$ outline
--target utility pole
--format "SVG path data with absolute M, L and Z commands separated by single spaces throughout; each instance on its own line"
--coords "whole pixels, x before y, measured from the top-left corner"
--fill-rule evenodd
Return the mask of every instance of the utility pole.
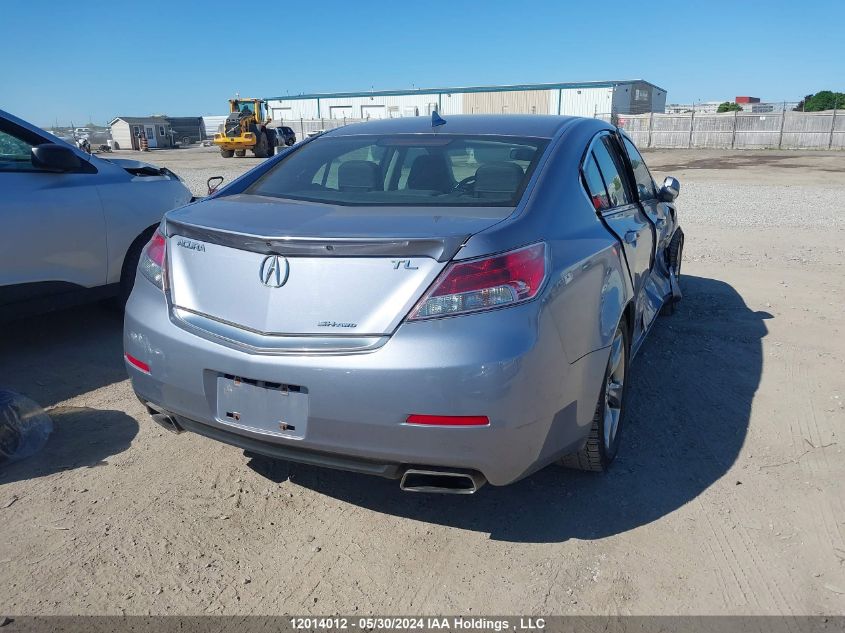
M 647 147 L 651 147 L 652 143 L 652 139 L 653 123 L 654 113 L 652 109 L 649 116 L 649 125 L 648 134 Z
M 734 118 L 732 134 L 731 149 L 735 149 L 735 144 L 737 128 L 738 120 L 738 111 L 734 109 Z
M 693 103 L 693 109 L 690 116 L 690 127 L 688 139 L 688 148 L 692 148 L 692 142 L 694 126 L 695 109 L 695 105 Z

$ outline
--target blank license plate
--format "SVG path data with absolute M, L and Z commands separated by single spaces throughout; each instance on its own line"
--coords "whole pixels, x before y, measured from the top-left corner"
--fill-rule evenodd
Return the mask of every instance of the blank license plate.
M 220 376 L 217 380 L 217 418 L 220 422 L 245 429 L 277 436 L 298 439 L 305 437 L 308 417 L 308 395 L 299 388 L 275 385 L 236 377 Z

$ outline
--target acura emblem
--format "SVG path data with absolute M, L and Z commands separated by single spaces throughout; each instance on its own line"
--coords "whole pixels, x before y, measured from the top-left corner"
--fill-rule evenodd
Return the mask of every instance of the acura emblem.
M 274 288 L 278 288 L 284 285 L 288 281 L 289 265 L 288 261 L 285 257 L 277 255 L 268 255 L 262 262 L 259 273 L 259 278 L 262 284 L 268 287 Z

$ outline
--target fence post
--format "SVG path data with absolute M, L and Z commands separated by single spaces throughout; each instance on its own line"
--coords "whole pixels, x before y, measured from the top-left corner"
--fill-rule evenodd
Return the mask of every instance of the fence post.
M 831 121 L 831 128 L 829 138 L 828 149 L 832 149 L 834 135 L 835 129 L 835 124 L 837 112 L 836 105 L 838 104 L 834 103 L 833 115 Z
M 783 104 L 781 115 L 781 123 L 780 127 L 779 136 L 778 149 L 782 149 L 782 144 L 784 125 L 786 116 L 785 101 Z
M 734 117 L 732 134 L 731 149 L 735 149 L 735 144 L 737 128 L 738 115 L 738 111 L 734 109 Z
M 647 143 L 646 147 L 650 148 L 652 144 L 652 137 L 654 113 L 652 110 L 649 117 L 649 126 L 648 130 Z
M 300 138 L 304 140 L 306 136 L 304 128 L 304 122 L 302 116 L 300 119 L 300 132 L 301 130 Z
M 690 120 L 690 127 L 688 139 L 688 148 L 692 148 L 692 141 L 694 126 L 694 117 L 695 113 L 694 108 L 691 113 Z

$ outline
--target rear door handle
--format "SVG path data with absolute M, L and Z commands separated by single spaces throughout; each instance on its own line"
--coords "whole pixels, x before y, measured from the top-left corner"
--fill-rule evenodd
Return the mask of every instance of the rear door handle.
M 624 238 L 625 242 L 631 245 L 636 245 L 638 237 L 638 232 L 635 230 L 630 230 L 625 233 Z

